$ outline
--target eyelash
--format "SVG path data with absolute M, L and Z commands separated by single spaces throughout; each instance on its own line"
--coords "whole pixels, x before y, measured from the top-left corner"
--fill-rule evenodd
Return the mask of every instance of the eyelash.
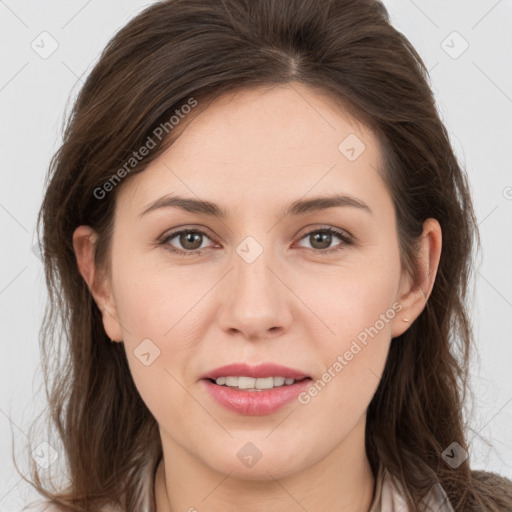
M 324 228 L 319 228 L 309 231 L 300 238 L 300 241 L 316 233 L 330 234 L 339 237 L 344 243 L 328 249 L 320 250 L 301 247 L 301 249 L 311 250 L 321 255 L 325 255 L 344 250 L 345 246 L 349 246 L 354 243 L 352 239 L 342 231 L 331 227 Z M 159 240 L 159 245 L 166 246 L 166 249 L 172 253 L 182 257 L 187 257 L 201 255 L 206 248 L 186 251 L 176 249 L 168 243 L 170 240 L 183 233 L 197 233 L 212 239 L 204 232 L 197 229 L 183 229 L 165 236 Z

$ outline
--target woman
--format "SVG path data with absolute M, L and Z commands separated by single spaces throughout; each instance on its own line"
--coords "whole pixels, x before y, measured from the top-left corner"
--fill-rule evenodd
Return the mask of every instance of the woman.
M 85 83 L 67 125 L 62 146 L 54 158 L 40 217 L 50 308 L 42 341 L 50 384 L 50 410 L 69 468 L 69 485 L 57 490 L 44 486 L 34 465 L 34 484 L 55 510 L 189 511 L 213 510 L 474 511 L 512 510 L 512 489 L 508 479 L 470 469 L 462 416 L 472 332 L 465 301 L 472 268 L 471 253 L 478 234 L 467 183 L 436 110 L 423 62 L 405 37 L 391 26 L 384 6 L 375 0 L 186 0 L 170 0 L 148 7 L 113 38 Z M 65 334 L 57 369 L 49 366 L 58 351 L 54 327 L 60 318 Z

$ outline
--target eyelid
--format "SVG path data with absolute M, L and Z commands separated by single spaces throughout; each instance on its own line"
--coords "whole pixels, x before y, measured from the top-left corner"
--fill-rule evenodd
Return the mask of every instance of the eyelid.
M 302 235 L 300 236 L 300 240 L 301 239 L 310 234 L 323 231 L 327 231 L 332 232 L 338 236 L 353 240 L 354 238 L 351 233 L 344 229 L 340 228 L 330 225 L 324 224 L 324 225 L 320 224 L 318 225 L 314 225 L 311 227 L 307 226 L 307 231 Z

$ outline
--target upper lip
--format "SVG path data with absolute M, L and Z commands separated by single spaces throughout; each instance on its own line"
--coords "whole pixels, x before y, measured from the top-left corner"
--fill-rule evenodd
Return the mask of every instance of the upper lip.
M 264 363 L 253 366 L 243 363 L 234 363 L 214 369 L 202 375 L 200 379 L 216 379 L 223 376 L 245 376 L 255 378 L 260 378 L 280 376 L 286 378 L 291 378 L 295 380 L 300 380 L 309 376 L 302 372 L 288 367 L 272 363 Z

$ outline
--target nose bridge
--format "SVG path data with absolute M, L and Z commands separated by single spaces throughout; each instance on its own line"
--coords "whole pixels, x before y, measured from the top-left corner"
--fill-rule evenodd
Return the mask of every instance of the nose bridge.
M 239 331 L 251 338 L 264 336 L 271 330 L 286 327 L 290 319 L 290 312 L 286 304 L 286 296 L 283 289 L 283 285 L 274 274 L 277 261 L 273 248 L 265 246 L 254 237 L 248 236 L 236 247 L 236 251 L 233 255 L 233 270 L 230 274 L 229 282 L 225 297 L 222 301 L 222 312 L 220 316 L 223 328 Z
M 236 249 L 237 256 L 234 257 L 235 271 L 235 284 L 237 289 L 237 293 L 252 296 L 253 300 L 261 294 L 271 296 L 270 290 L 273 286 L 269 279 L 269 267 L 273 266 L 272 250 L 268 245 L 264 247 L 252 237 L 247 237 Z

